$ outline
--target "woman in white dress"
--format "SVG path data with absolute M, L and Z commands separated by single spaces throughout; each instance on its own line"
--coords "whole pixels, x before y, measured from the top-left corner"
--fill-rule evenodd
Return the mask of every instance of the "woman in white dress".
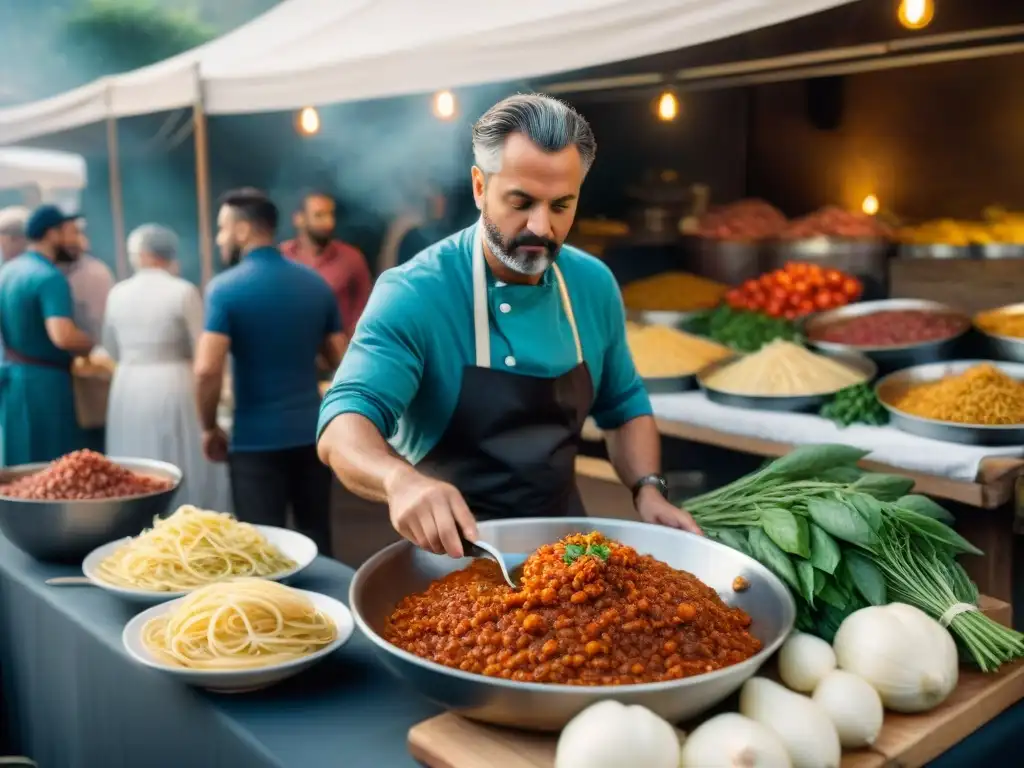
M 184 481 L 174 502 L 229 512 L 230 491 L 226 465 L 207 462 L 201 447 L 201 431 L 197 415 L 192 367 L 194 345 L 203 328 L 203 303 L 197 287 L 176 275 L 178 238 L 171 230 L 153 223 L 136 228 L 127 239 L 128 257 L 136 274 L 115 286 L 109 294 L 102 333 L 103 347 L 118 364 L 111 386 L 108 409 L 106 447 L 108 455 L 150 458 L 171 462 L 183 469 Z

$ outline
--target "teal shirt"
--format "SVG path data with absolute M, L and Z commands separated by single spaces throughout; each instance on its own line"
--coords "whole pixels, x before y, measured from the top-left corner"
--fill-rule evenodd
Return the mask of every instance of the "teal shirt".
M 28 251 L 4 265 L 0 272 L 0 322 L 5 345 L 26 356 L 64 366 L 70 366 L 71 355 L 55 346 L 50 339 L 45 327 L 45 320 L 52 318 L 74 318 L 74 305 L 68 281 L 58 268 L 41 254 Z
M 475 365 L 471 256 L 477 224 L 430 247 L 405 264 L 384 272 L 377 282 L 332 385 L 321 404 L 318 434 L 338 415 L 355 412 L 372 421 L 399 454 L 415 465 L 440 439 L 454 411 L 459 396 L 464 366 Z M 614 429 L 637 417 L 652 414 L 648 395 L 637 373 L 626 342 L 624 309 L 619 288 L 609 269 L 597 259 L 571 246 L 563 246 L 557 260 L 569 293 L 585 359 L 594 383 L 594 400 L 591 412 L 601 429 Z M 522 375 L 549 377 L 561 376 L 577 364 L 575 343 L 553 271 L 548 269 L 538 286 L 511 285 L 500 282 L 487 270 L 487 295 L 490 311 L 491 364 L 494 369 Z

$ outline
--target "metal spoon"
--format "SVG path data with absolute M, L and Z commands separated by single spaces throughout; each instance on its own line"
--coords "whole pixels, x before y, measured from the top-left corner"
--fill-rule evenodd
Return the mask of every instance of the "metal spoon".
M 491 558 L 498 564 L 504 578 L 510 587 L 515 590 L 519 589 L 522 573 L 522 565 L 528 557 L 524 554 L 518 554 L 512 555 L 503 553 L 493 545 L 481 540 L 471 542 L 463 537 L 462 542 L 465 556 L 475 558 Z
M 44 583 L 51 586 L 94 586 L 93 582 L 83 576 L 74 576 L 70 577 L 57 577 L 46 579 Z

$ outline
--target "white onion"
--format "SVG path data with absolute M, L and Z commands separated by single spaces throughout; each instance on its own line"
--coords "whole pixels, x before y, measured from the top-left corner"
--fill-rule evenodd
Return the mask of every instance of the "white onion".
M 796 692 L 811 694 L 822 679 L 836 668 L 837 660 L 831 645 L 822 639 L 806 633 L 794 632 L 781 647 L 777 656 L 779 676 L 785 685 Z
M 878 693 L 871 685 L 856 675 L 840 670 L 836 670 L 823 678 L 813 693 L 812 700 L 824 710 L 836 727 L 843 748 L 862 748 L 873 745 L 881 730 L 884 716 L 883 705 Z

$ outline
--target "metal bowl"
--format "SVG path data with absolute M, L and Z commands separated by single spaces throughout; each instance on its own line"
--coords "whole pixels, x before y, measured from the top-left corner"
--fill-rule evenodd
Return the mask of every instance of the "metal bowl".
M 993 357 L 1004 360 L 1024 363 L 1024 338 L 1020 338 L 989 333 L 977 325 L 977 320 L 980 315 L 1011 314 L 1024 314 L 1024 303 L 1001 307 L 995 310 L 990 310 L 976 315 L 974 319 L 974 327 L 983 338 Z
M 709 387 L 706 383 L 707 378 L 717 371 L 741 359 L 742 355 L 736 355 L 710 364 L 697 373 L 697 383 L 708 399 L 722 405 L 740 408 L 789 412 L 817 411 L 836 393 L 832 392 L 810 395 L 788 396 L 763 396 L 729 393 Z M 821 350 L 816 353 L 841 363 L 865 376 L 864 383 L 870 382 L 877 374 L 877 365 L 864 355 L 854 352 Z
M 1024 364 L 982 360 L 963 360 L 954 362 L 938 363 L 918 366 L 893 373 L 881 379 L 875 389 L 878 399 L 890 414 L 890 423 L 905 432 L 927 438 L 943 441 L 982 446 L 1009 446 L 1024 445 L 1024 424 L 999 426 L 972 425 L 918 417 L 899 410 L 890 404 L 910 386 L 937 381 L 947 376 L 959 374 L 974 366 L 985 363 L 994 365 L 1013 378 L 1024 381 Z
M 729 285 L 737 285 L 747 280 L 756 278 L 763 272 L 762 257 L 763 247 L 761 241 L 739 241 L 721 240 L 699 237 L 688 237 L 684 239 L 686 251 L 685 266 L 697 275 Z
M 892 371 L 912 366 L 948 360 L 955 350 L 961 338 L 970 331 L 972 323 L 970 316 L 963 312 L 939 302 L 913 299 L 888 299 L 886 300 L 856 303 L 815 315 L 805 323 L 804 333 L 810 345 L 820 351 L 861 353 L 871 359 L 883 370 Z M 887 311 L 899 311 L 912 310 L 955 316 L 963 322 L 963 329 L 959 334 L 943 339 L 920 343 L 892 346 L 868 347 L 814 340 L 814 332 L 841 321 Z
M 662 394 L 671 394 L 688 391 L 692 390 L 696 388 L 696 372 L 685 376 L 669 377 L 650 377 L 642 378 L 642 382 L 649 395 Z
M 11 542 L 30 555 L 41 561 L 79 563 L 92 550 L 110 541 L 136 535 L 143 529 L 151 525 L 155 517 L 166 514 L 183 477 L 182 471 L 172 464 L 150 459 L 108 457 L 110 461 L 134 472 L 172 481 L 170 489 L 132 497 L 110 499 L 53 501 L 18 499 L 0 496 L 0 530 Z M 0 484 L 5 484 L 48 468 L 49 462 L 8 467 L 0 470 Z
M 982 259 L 1003 259 L 1024 258 L 1024 244 L 1006 243 L 986 243 L 976 245 L 978 256 Z
M 709 311 L 714 308 L 708 308 L 699 310 L 687 311 L 653 310 L 626 310 L 626 321 L 646 325 L 659 325 L 685 331 L 690 322 L 695 318 Z
M 484 522 L 479 525 L 480 536 L 506 553 L 525 553 L 574 533 L 596 531 L 690 573 L 715 589 L 726 603 L 740 608 L 752 616 L 751 632 L 762 641 L 762 651 L 744 662 L 710 673 L 674 681 L 633 685 L 590 687 L 518 682 L 481 676 L 436 664 L 404 651 L 385 641 L 381 635 L 386 619 L 404 596 L 425 590 L 432 581 L 466 566 L 470 561 L 429 554 L 404 541 L 389 546 L 369 559 L 356 573 L 351 584 L 349 603 L 357 625 L 375 645 L 383 663 L 421 695 L 465 717 L 495 724 L 534 730 L 558 730 L 585 707 L 606 698 L 645 706 L 674 723 L 702 714 L 743 685 L 784 641 L 795 621 L 795 604 L 786 586 L 761 564 L 743 554 L 710 540 L 671 529 L 631 521 L 586 518 L 526 519 Z M 732 581 L 739 575 L 748 581 L 751 588 L 739 593 L 732 591 Z
M 778 240 L 767 245 L 764 257 L 764 271 L 784 268 L 785 264 L 792 261 L 813 263 L 836 269 L 858 278 L 864 286 L 863 298 L 870 300 L 887 296 L 888 262 L 894 246 L 889 241 L 880 239 L 851 239 L 822 237 L 794 240 Z

